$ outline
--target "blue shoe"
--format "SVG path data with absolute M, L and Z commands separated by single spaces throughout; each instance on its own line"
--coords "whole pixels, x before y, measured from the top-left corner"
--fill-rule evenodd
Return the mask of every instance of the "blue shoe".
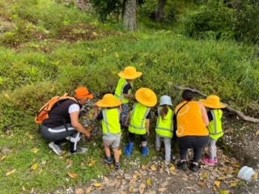
M 149 148 L 147 146 L 143 146 L 145 147 L 142 147 L 142 155 L 144 156 L 148 156 L 149 154 Z
M 129 157 L 131 156 L 133 151 L 134 145 L 132 142 L 128 144 L 125 149 L 125 155 Z

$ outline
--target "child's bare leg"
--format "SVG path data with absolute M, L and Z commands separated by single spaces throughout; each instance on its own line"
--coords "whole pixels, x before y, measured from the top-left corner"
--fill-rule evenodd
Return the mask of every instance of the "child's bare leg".
M 119 149 L 117 148 L 113 148 L 114 155 L 115 163 L 119 163 L 120 159 Z
M 110 147 L 108 146 L 103 147 L 105 148 L 105 154 L 108 159 L 109 157 L 110 159 L 111 155 Z

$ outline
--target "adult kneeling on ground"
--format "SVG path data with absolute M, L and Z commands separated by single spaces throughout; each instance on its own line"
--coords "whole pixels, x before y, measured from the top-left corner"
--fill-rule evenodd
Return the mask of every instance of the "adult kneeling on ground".
M 60 144 L 67 140 L 71 141 L 70 142 L 70 153 L 85 153 L 87 150 L 87 148 L 79 147 L 78 143 L 81 137 L 81 134 L 85 135 L 88 139 L 90 137 L 90 133 L 88 129 L 87 129 L 80 123 L 79 118 L 80 109 L 86 104 L 88 100 L 93 98 L 93 96 L 86 87 L 80 87 L 75 90 L 74 100 L 73 98 L 66 99 L 61 101 L 55 105 L 49 114 L 49 118 L 43 121 L 43 122 L 40 126 L 40 132 L 43 138 L 50 142 L 48 145 L 57 155 L 61 155 L 63 151 L 60 146 Z
M 199 163 L 202 156 L 202 152 L 204 148 L 208 143 L 209 139 L 209 132 L 207 128 L 209 121 L 206 111 L 205 107 L 199 101 L 193 100 L 194 96 L 193 92 L 189 90 L 184 90 L 182 96 L 184 101 L 179 104 L 175 109 L 177 124 L 177 129 L 176 134 L 178 138 L 179 147 L 180 153 L 180 160 L 178 164 L 178 168 L 183 170 L 187 170 L 187 157 L 188 149 L 192 149 L 194 155 L 192 160 L 189 166 L 190 170 L 195 172 L 199 170 Z

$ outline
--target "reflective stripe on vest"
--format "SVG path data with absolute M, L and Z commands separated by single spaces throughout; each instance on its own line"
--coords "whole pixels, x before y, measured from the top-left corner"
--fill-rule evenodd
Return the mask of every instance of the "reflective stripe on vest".
M 142 135 L 146 134 L 147 131 L 146 126 L 146 118 L 150 110 L 151 109 L 139 103 L 136 103 L 134 106 L 133 110 L 132 110 L 130 123 L 129 128 L 129 132 L 140 135 Z
M 168 106 L 168 112 L 163 119 L 162 116 L 160 114 L 162 107 L 159 107 L 158 110 L 158 116 L 156 128 L 156 132 L 159 136 L 164 137 L 172 138 L 173 134 L 173 112 Z
M 128 82 L 127 83 L 126 79 L 122 78 L 120 78 L 118 82 L 118 84 L 115 91 L 115 96 L 119 98 L 122 102 L 124 104 L 129 103 L 129 100 L 128 99 L 124 97 L 123 92 L 124 87 L 126 86 Z
M 222 110 L 218 109 L 215 109 L 210 111 L 212 115 L 213 120 L 209 123 L 209 127 L 207 128 L 209 128 L 210 136 L 212 139 L 216 140 L 223 136 L 222 121 L 222 117 L 223 113 Z
M 119 108 L 114 108 L 110 109 L 103 109 L 102 112 L 103 117 L 102 122 L 102 129 L 104 134 L 120 134 L 121 132 L 121 128 L 119 119 L 120 117 L 120 112 Z

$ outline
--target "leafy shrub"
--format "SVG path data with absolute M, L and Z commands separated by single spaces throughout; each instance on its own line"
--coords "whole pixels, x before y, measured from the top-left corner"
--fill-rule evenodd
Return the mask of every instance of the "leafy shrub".
M 259 3 L 258 1 L 248 0 L 240 1 L 234 0 L 230 2 L 231 7 L 233 7 L 236 11 L 236 21 L 234 29 L 235 35 L 235 39 L 239 41 L 243 41 L 251 43 L 258 44 L 259 42 L 259 27 L 258 23 L 259 19 Z
M 219 1 L 215 0 L 208 0 L 199 2 L 200 6 L 198 10 L 190 12 L 187 16 L 183 21 L 184 29 L 184 34 L 191 37 L 199 38 L 210 37 L 216 39 L 223 39 L 234 38 L 235 40 L 247 42 L 252 43 L 258 43 L 259 37 L 259 26 L 257 21 L 259 20 L 259 4 L 257 1 L 249 0 L 240 1 L 238 0 Z
M 113 13 L 118 20 L 121 13 L 123 2 L 122 0 L 91 0 L 92 4 L 93 4 L 94 8 L 99 16 L 100 20 L 104 22 L 105 21 L 108 19 L 108 16 L 113 15 Z
M 183 22 L 184 28 L 184 33 L 188 36 L 198 38 L 211 37 L 218 40 L 218 39 L 233 38 L 233 30 L 234 26 L 233 25 L 235 21 L 234 12 L 233 10 L 225 6 L 223 2 L 221 1 L 216 1 L 212 0 L 207 4 L 200 7 L 196 12 L 192 12 L 185 18 Z
M 68 7 L 63 4 L 59 4 L 54 1 L 48 0 L 21 0 L 15 6 L 14 13 L 18 15 L 15 16 L 36 25 L 41 27 L 51 36 L 56 36 L 59 30 L 63 27 L 67 25 L 81 23 L 85 22 L 89 20 L 89 15 L 82 13 L 84 12 L 79 12 L 76 8 L 72 7 Z
M 5 33 L 0 37 L 0 42 L 4 45 L 8 46 L 15 47 L 21 44 L 22 43 L 34 40 L 38 40 L 46 38 L 47 34 L 45 30 L 41 28 L 36 27 L 34 24 L 27 22 L 23 20 L 18 19 L 16 24 L 16 28 L 12 29 L 12 30 Z

